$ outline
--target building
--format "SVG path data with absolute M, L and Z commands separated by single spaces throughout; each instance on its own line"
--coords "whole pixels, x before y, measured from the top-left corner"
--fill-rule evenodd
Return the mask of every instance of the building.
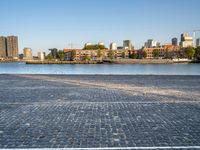
M 176 38 L 172 38 L 172 44 L 173 46 L 177 46 L 178 44 L 178 39 Z
M 199 38 L 197 39 L 196 40 L 196 47 L 200 47 L 200 38 Z
M 149 48 L 160 47 L 160 43 L 152 39 L 148 39 L 150 40 L 147 40 L 147 43 L 146 41 L 144 47 L 147 48 Z
M 171 58 L 175 56 L 175 54 L 181 50 L 180 47 L 181 46 L 174 46 L 170 44 L 165 44 L 165 45 L 158 47 L 153 47 L 149 48 L 145 47 L 141 50 L 147 54 L 147 58 L 146 56 L 147 59 L 152 59 L 154 58 L 154 54 L 153 54 L 155 50 L 159 51 L 159 58 Z
M 90 60 L 96 61 L 94 60 L 100 60 L 104 59 L 105 60 L 109 59 L 109 54 L 111 50 L 103 49 L 105 50 L 100 50 L 101 56 L 99 57 L 98 55 L 99 51 L 97 50 L 89 50 L 73 49 L 64 49 L 65 56 L 65 60 L 70 61 L 72 60 L 77 61 L 83 61 L 85 57 L 86 56 L 90 58 Z M 122 50 L 114 50 L 112 51 L 113 55 L 114 60 L 115 59 L 128 58 L 130 53 L 130 50 L 126 50 L 120 49 Z
M 86 44 L 85 42 L 85 47 L 90 46 L 94 45 L 93 44 L 89 42 L 87 42 Z
M 133 46 L 131 40 L 124 40 L 123 43 L 123 48 L 126 50 L 132 50 L 133 48 Z
M 0 58 L 6 58 L 7 57 L 7 53 L 6 50 L 7 52 L 6 43 L 6 37 L 0 36 Z
M 48 50 L 52 53 L 49 54 L 55 59 L 56 59 L 58 54 L 58 50 L 55 48 L 51 49 Z
M 98 45 L 100 46 L 104 46 L 106 45 L 102 42 L 99 42 Z
M 117 44 L 113 42 L 113 43 L 110 44 L 110 50 L 117 50 Z
M 23 51 L 23 59 L 26 60 L 32 60 L 33 58 L 32 53 L 32 49 L 30 48 L 24 48 Z
M 45 59 L 45 52 L 38 52 L 38 59 L 42 61 L 46 60 Z
M 7 45 L 7 56 L 8 58 L 12 58 L 17 59 L 19 54 L 18 53 L 18 37 L 16 36 L 8 36 L 7 39 L 7 43 L 6 41 Z
M 190 34 L 185 33 L 183 34 L 181 34 L 181 39 L 180 46 L 184 48 L 186 48 L 190 46 L 194 46 L 193 39 L 194 38 L 188 35 Z

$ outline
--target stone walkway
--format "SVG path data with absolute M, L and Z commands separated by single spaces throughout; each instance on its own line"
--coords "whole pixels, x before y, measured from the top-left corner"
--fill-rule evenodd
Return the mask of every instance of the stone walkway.
M 75 76 L 19 75 L 0 75 L 0 148 L 98 148 L 109 148 L 113 147 L 118 148 L 147 148 L 152 149 L 161 147 L 171 149 L 175 148 L 186 149 L 184 148 L 193 149 L 200 148 L 194 146 L 200 146 L 200 76 Z

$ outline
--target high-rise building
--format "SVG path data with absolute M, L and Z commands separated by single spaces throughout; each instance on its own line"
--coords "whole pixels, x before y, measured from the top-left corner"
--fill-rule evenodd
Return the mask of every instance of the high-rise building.
M 32 53 L 32 49 L 30 48 L 24 48 L 23 51 L 23 55 L 24 53 L 23 58 L 23 59 L 28 60 L 34 59 L 33 58 Z
M 185 33 L 183 34 L 181 34 L 181 40 L 180 45 L 184 48 L 191 46 L 194 46 L 193 39 L 193 37 L 190 37 L 189 34 Z
M 144 46 L 145 48 L 149 48 L 160 47 L 160 43 L 152 39 L 149 39 L 147 42 L 146 41 Z
M 6 51 L 7 47 L 6 49 L 6 37 L 0 36 L 0 58 L 5 58 L 7 56 Z
M 177 46 L 178 44 L 178 39 L 176 38 L 172 38 L 172 44 L 173 46 Z
M 196 47 L 200 47 L 200 38 L 199 38 L 197 39 L 196 40 Z
M 16 36 L 8 36 L 7 39 L 7 57 L 14 58 L 18 58 L 18 37 Z
M 123 48 L 126 50 L 132 50 L 133 48 L 133 44 L 132 46 L 131 40 L 124 40 L 123 43 Z
M 38 56 L 39 60 L 44 61 L 45 59 L 45 53 L 43 52 L 38 52 Z
M 110 44 L 110 50 L 117 50 L 117 44 L 113 42 L 113 43 Z

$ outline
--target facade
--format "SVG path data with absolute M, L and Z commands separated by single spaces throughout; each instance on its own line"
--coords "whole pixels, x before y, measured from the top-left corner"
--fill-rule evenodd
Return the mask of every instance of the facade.
M 1 36 L 0 39 L 0 58 L 6 58 L 7 55 L 6 52 L 7 54 L 6 50 L 7 52 L 6 43 L 6 37 Z
M 174 46 L 170 44 L 165 44 L 167 45 L 164 45 L 160 47 L 148 48 L 144 47 L 143 50 L 144 53 L 145 51 L 147 55 L 147 59 L 152 59 L 154 58 L 153 54 L 154 50 L 158 50 L 159 52 L 159 58 L 170 58 L 174 57 L 176 53 L 180 51 L 180 46 Z
M 30 48 L 24 48 L 23 51 L 23 55 L 24 53 L 23 58 L 23 59 L 28 60 L 32 60 L 33 58 L 32 53 L 32 49 Z
M 176 38 L 172 38 L 172 44 L 173 46 L 177 46 L 178 44 L 178 39 Z
M 7 57 L 10 58 L 18 58 L 18 37 L 16 36 L 8 36 L 7 39 Z
M 144 46 L 145 48 L 149 48 L 160 47 L 160 43 L 152 39 L 149 39 L 147 42 L 146 41 Z
M 45 53 L 43 52 L 38 52 L 38 59 L 42 61 L 46 60 L 45 59 Z
M 133 48 L 133 46 L 131 40 L 124 40 L 123 43 L 123 49 L 128 50 L 132 50 Z
M 190 46 L 194 46 L 193 39 L 193 37 L 190 37 L 189 34 L 185 33 L 183 34 L 181 34 L 181 39 L 180 46 L 184 48 L 186 48 Z
M 196 40 L 196 47 L 200 47 L 200 38 L 199 38 L 197 39 Z
M 130 50 L 102 50 L 98 51 L 100 50 L 89 50 L 73 49 L 66 49 L 64 50 L 65 56 L 65 60 L 70 61 L 72 60 L 72 55 L 74 55 L 73 58 L 74 56 L 73 60 L 76 61 L 83 61 L 85 56 L 87 56 L 91 59 L 90 60 L 96 61 L 94 60 L 100 60 L 105 59 L 103 60 L 109 59 L 109 53 L 111 52 L 113 53 L 113 57 L 114 59 L 127 58 L 129 57 Z M 101 53 L 101 57 L 98 56 L 98 53 Z
M 110 44 L 110 50 L 117 50 L 117 44 L 113 42 L 113 43 Z
M 14 59 L 18 59 L 19 55 L 18 57 L 18 37 L 16 36 L 10 36 L 6 37 L 2 36 L 0 38 L 0 58 L 4 59 L 9 58 Z

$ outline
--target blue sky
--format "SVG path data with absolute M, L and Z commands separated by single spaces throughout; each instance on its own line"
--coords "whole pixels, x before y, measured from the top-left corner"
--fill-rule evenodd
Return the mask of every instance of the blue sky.
M 19 35 L 20 52 L 25 47 L 31 47 L 35 54 L 39 51 L 46 51 L 50 48 L 56 47 L 60 49 L 69 47 L 69 43 L 73 43 L 75 47 L 82 48 L 85 42 L 91 42 L 96 43 L 101 41 L 108 45 L 111 42 L 116 42 L 119 46 L 122 45 L 123 40 L 127 39 L 131 39 L 136 48 L 140 48 L 148 38 L 152 38 L 162 43 L 169 43 L 172 37 L 176 37 L 180 38 L 180 34 L 183 32 L 187 32 L 191 34 L 194 29 L 200 29 L 200 0 L 0 0 L 0 35 Z

